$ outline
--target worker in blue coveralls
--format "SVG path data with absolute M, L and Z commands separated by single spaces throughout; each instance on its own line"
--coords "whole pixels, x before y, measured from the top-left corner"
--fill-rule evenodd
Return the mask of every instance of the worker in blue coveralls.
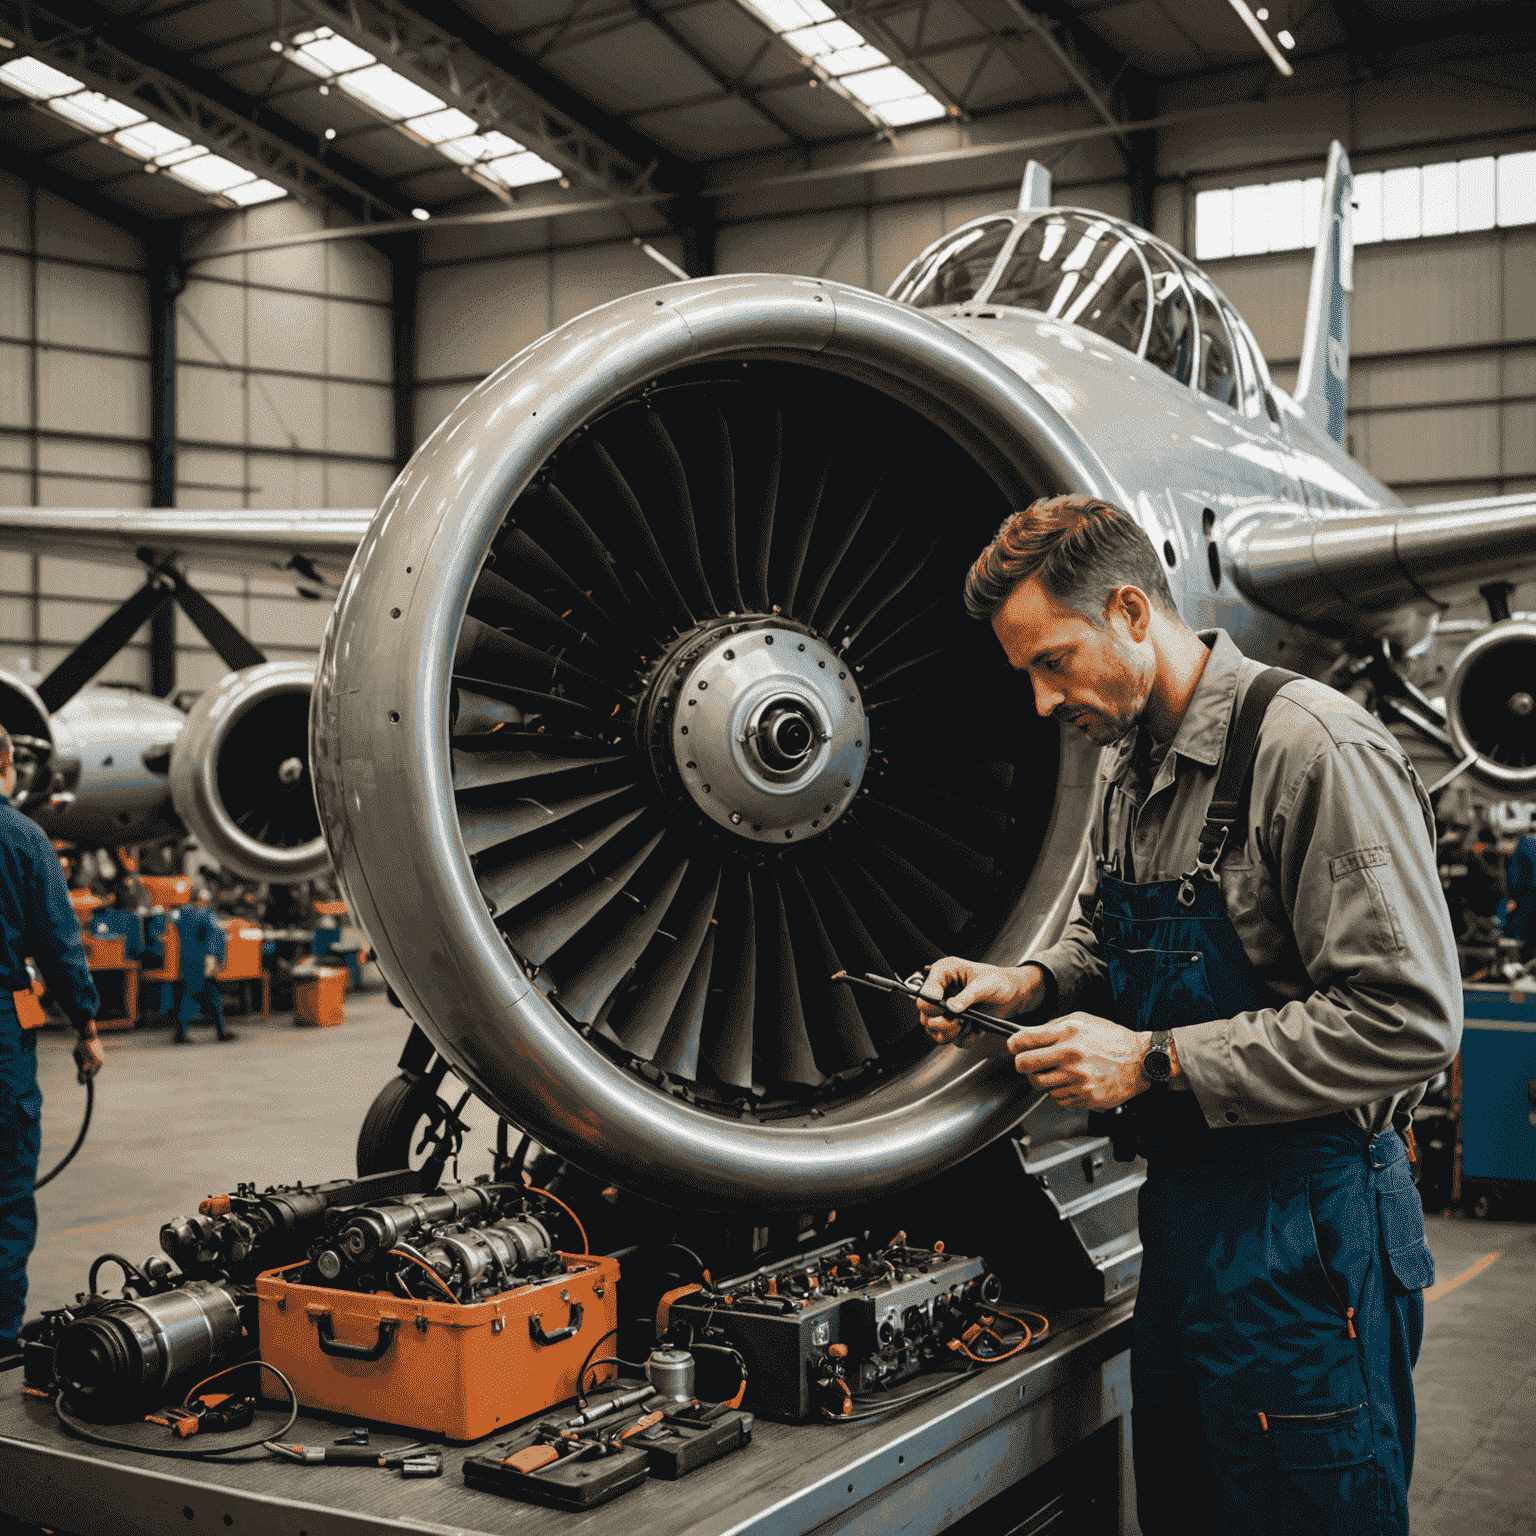
M 10 736 L 0 727 L 0 950 L 0 1361 L 18 1352 L 17 1334 L 23 1317 L 27 1292 L 26 1267 L 38 1233 L 34 1189 L 40 1146 L 41 1092 L 37 1081 L 35 1031 L 21 1029 L 12 995 L 31 986 L 25 963 L 30 957 L 41 971 L 52 997 L 78 1032 L 75 1058 L 83 1080 L 104 1064 L 93 1021 L 101 1002 L 86 962 L 80 928 L 56 853 L 42 830 L 10 803 L 18 779 Z
M 1414 1441 L 1412 1376 L 1433 1269 L 1411 1169 L 1411 1110 L 1458 1049 L 1462 1015 L 1458 953 L 1438 877 L 1433 810 L 1396 739 L 1352 700 L 1325 685 L 1245 659 L 1224 631 L 1192 632 L 1178 614 L 1154 546 L 1126 512 L 1080 494 L 1043 500 L 1009 518 L 969 572 L 964 597 L 971 616 L 989 621 L 1011 664 L 1029 676 L 1038 713 L 1057 716 L 1101 749 L 1090 827 L 1090 864 L 1075 916 L 1060 939 L 1013 969 L 946 957 L 930 967 L 920 1016 L 937 1041 L 960 1035 L 941 1005 L 1036 1017 L 1007 1041 L 1018 1071 L 1065 1106 L 1104 1113 L 1118 1154 L 1147 1158 L 1139 1215 L 1144 1254 L 1131 1351 L 1133 1447 L 1139 1520 L 1144 1533 L 1406 1533 Z
M 177 916 L 180 938 L 180 975 L 174 985 L 172 1007 L 177 1027 L 175 1044 L 189 1043 L 187 1027 L 202 1016 L 211 1015 L 217 1027 L 217 1039 L 223 1042 L 237 1037 L 226 1028 L 216 975 L 225 964 L 227 953 L 227 935 L 210 906 L 210 893 L 207 888 L 199 888 L 194 904 L 182 908 Z

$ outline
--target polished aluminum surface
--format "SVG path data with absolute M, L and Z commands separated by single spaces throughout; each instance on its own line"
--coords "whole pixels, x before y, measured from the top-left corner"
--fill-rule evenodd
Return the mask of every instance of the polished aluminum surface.
M 1445 690 L 1446 722 L 1459 760 L 1476 755 L 1475 772 L 1505 793 L 1536 787 L 1536 757 L 1528 764 L 1500 762 L 1490 749 L 1504 731 L 1514 729 L 1518 734 L 1536 707 L 1530 689 L 1536 681 L 1529 668 L 1536 655 L 1536 622 L 1512 618 L 1492 625 L 1468 643 L 1459 656 Z M 1491 676 L 1496 685 L 1470 709 L 1467 684 L 1475 672 L 1485 682 Z
M 449 682 L 460 617 L 506 508 L 556 446 L 605 407 L 670 368 L 716 358 L 773 356 L 849 374 L 911 403 L 949 432 L 1016 501 L 1067 483 L 1115 496 L 1121 489 L 1046 391 L 936 319 L 839 284 L 785 277 L 743 276 L 700 280 L 618 300 L 547 335 L 470 394 L 429 439 L 397 481 L 358 552 L 327 630 L 312 715 L 311 755 L 326 834 L 352 911 L 375 942 L 387 977 L 457 1070 L 491 1103 L 590 1170 L 675 1203 L 803 1208 L 856 1195 L 871 1197 L 937 1171 L 990 1140 L 1017 1117 L 1020 1094 L 1008 1061 L 989 1049 L 936 1051 L 859 1099 L 830 1105 L 823 1114 L 769 1122 L 726 1118 L 662 1093 L 591 1046 L 530 983 L 487 912 L 459 835 L 448 746 Z M 1061 797 L 1043 867 L 1051 873 L 1077 859 L 1089 810 L 1087 789 L 1075 783 Z M 1027 910 L 1056 915 L 1055 879 L 1025 891 Z M 1048 935 L 1027 921 L 1014 941 L 1028 944 Z
M 314 668 L 309 662 L 270 662 L 230 674 L 200 696 L 171 755 L 170 792 L 178 813 L 202 846 L 222 864 L 250 879 L 289 883 L 310 879 L 327 869 L 328 855 L 323 835 L 286 848 L 259 840 L 239 826 L 225 804 L 219 785 L 221 758 L 232 730 L 250 710 L 269 700 L 286 696 L 307 697 L 313 686 Z M 272 795 L 291 794 L 299 776 L 285 777 L 291 757 L 278 768 Z M 303 752 L 301 740 L 291 743 L 293 753 Z

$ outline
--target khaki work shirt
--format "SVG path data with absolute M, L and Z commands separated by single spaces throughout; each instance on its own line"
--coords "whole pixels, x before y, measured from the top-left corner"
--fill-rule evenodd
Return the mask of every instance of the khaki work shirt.
M 1438 873 L 1433 815 L 1425 790 L 1401 748 L 1384 726 L 1341 692 L 1302 678 L 1287 684 L 1270 705 L 1261 730 L 1243 844 L 1231 840 L 1218 868 L 1226 908 L 1261 984 L 1266 1006 L 1256 1011 L 1173 1030 L 1178 1060 L 1210 1127 L 1259 1126 L 1346 1111 L 1369 1132 L 1405 1124 L 1427 1081 L 1450 1065 L 1458 1048 L 1463 1020 L 1459 960 Z M 1059 1012 L 1108 1010 L 1107 968 L 1091 924 L 1098 859 L 1105 856 L 1102 807 L 1110 797 L 1108 858 L 1123 857 L 1122 877 L 1140 883 L 1176 880 L 1192 869 L 1235 701 L 1265 666 L 1244 658 L 1225 631 L 1200 632 L 1211 653 L 1179 729 L 1160 762 L 1137 754 L 1139 731 L 1102 752 L 1091 846 L 1094 860 L 1079 899 L 1079 913 L 1057 944 L 1029 958 L 1049 971 L 1058 988 Z

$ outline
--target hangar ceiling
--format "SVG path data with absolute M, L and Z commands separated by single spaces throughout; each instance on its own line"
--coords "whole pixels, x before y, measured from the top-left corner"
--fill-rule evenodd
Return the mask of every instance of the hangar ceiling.
M 374 223 L 599 197 L 696 193 L 721 163 L 776 151 L 788 167 L 826 146 L 869 144 L 871 156 L 926 145 L 937 122 L 963 143 L 968 126 L 1020 108 L 1087 103 L 1134 173 L 1135 128 L 1184 94 L 1260 100 L 1320 70 L 1381 78 L 1431 62 L 1438 68 L 1530 50 L 1536 26 L 1530 6 L 1505 0 L 1271 0 L 1261 24 L 1297 75 L 1287 83 L 1230 0 L 520 0 L 138 0 L 0 1 L 0 144 L 8 166 L 120 222 L 150 225 L 287 195 L 336 208 L 345 222 Z

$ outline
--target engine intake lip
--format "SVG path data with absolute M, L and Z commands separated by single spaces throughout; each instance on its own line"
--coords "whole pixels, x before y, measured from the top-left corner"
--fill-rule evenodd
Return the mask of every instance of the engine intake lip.
M 1475 756 L 1474 772 L 1502 788 L 1528 788 L 1536 783 L 1536 718 L 1532 717 L 1531 690 L 1536 674 L 1536 623 L 1520 619 L 1497 622 L 1470 641 L 1457 659 L 1445 693 L 1447 726 L 1459 760 Z M 1524 761 L 1501 761 L 1501 756 L 1520 758 Z
M 1114 497 L 1124 494 L 1049 391 L 933 316 L 827 281 L 754 273 L 690 281 L 618 299 L 546 335 L 475 389 L 439 426 L 391 487 L 354 560 L 326 634 L 311 713 L 311 753 L 323 825 L 351 911 L 373 940 L 388 980 L 465 1081 L 493 1106 L 589 1171 L 667 1202 L 704 1208 L 811 1209 L 892 1191 L 959 1161 L 1013 1124 L 1021 1106 L 1018 1080 L 987 1052 L 936 1051 L 820 1113 L 768 1122 L 716 1114 L 658 1088 L 590 1044 L 534 982 L 496 922 L 459 827 L 450 726 L 454 660 L 471 595 L 512 505 L 561 447 L 607 410 L 673 370 L 767 360 L 849 377 L 923 414 L 1017 506 L 1048 486 Z M 987 954 L 1012 962 L 1058 932 L 1074 900 L 1092 780 L 1091 754 L 1066 736 L 1056 807 L 1028 888 Z

